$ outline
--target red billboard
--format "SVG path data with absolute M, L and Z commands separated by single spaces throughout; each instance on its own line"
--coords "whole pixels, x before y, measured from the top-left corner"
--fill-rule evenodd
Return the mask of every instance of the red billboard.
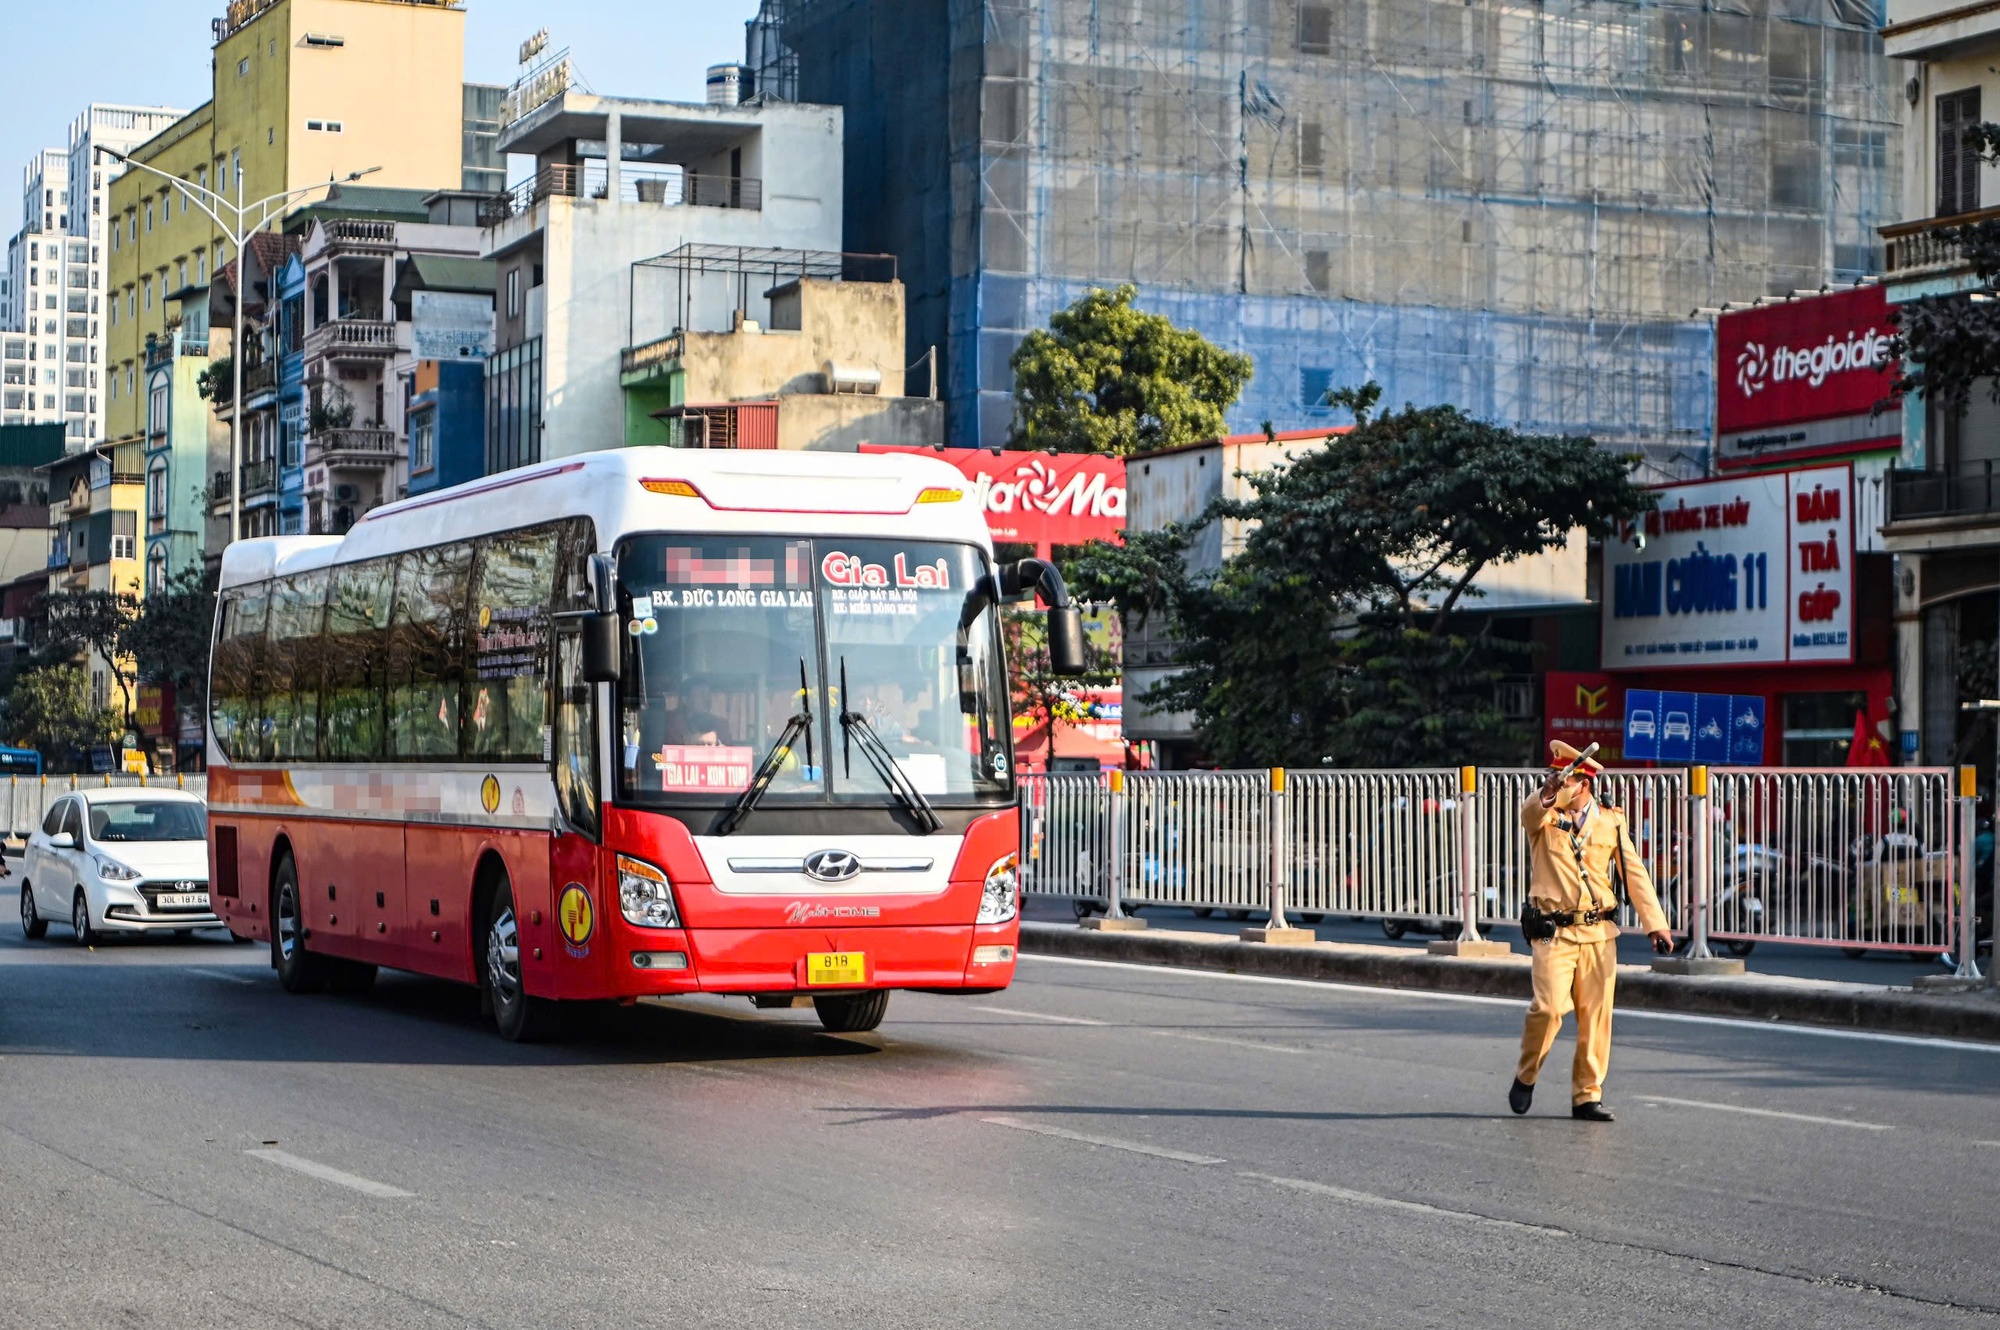
M 1875 409 L 1890 396 L 1896 368 L 1887 348 L 1892 334 L 1888 302 L 1879 284 L 1724 313 L 1717 320 L 1717 435 L 1719 464 L 1739 466 L 1897 446 L 1901 436 L 1900 411 Z
M 939 457 L 957 467 L 977 491 L 994 541 L 1033 544 L 1044 557 L 1051 547 L 1115 539 L 1126 523 L 1126 480 L 1124 459 L 1099 455 L 957 449 L 903 448 L 881 445 L 862 445 L 862 452 L 907 452 Z

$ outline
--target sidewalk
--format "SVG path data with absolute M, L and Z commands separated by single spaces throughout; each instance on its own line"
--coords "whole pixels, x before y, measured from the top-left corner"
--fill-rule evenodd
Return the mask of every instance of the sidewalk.
M 1400 947 L 1321 942 L 1300 946 L 1253 945 L 1211 933 L 1162 930 L 1099 932 L 1069 925 L 1023 922 L 1020 943 L 1023 952 L 1214 970 L 1262 976 L 1527 999 L 1530 995 L 1530 960 L 1524 952 L 1493 960 L 1437 957 Z M 1919 993 L 1909 988 L 1752 974 L 1726 977 L 1688 977 L 1657 974 L 1645 966 L 1620 965 L 1616 1001 L 1625 1007 L 1939 1037 L 2000 1042 L 2000 994 L 1990 989 L 1960 994 Z

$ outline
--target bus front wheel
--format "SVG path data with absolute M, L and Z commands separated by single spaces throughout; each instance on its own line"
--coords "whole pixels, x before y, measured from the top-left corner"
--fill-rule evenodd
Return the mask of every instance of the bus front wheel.
M 550 1038 L 560 1031 L 560 1008 L 555 1001 L 527 995 L 523 986 L 518 925 L 509 881 L 501 880 L 493 898 L 482 963 L 482 979 L 499 1034 L 511 1042 L 533 1042 Z
M 327 959 L 308 952 L 306 942 L 308 934 L 294 859 L 287 853 L 280 861 L 273 889 L 271 950 L 273 967 L 277 972 L 281 986 L 287 993 L 302 994 L 323 991 L 332 975 Z
M 886 989 L 866 993 L 817 996 L 813 999 L 816 1012 L 824 1029 L 833 1033 L 855 1033 L 876 1030 L 884 1018 L 890 994 Z

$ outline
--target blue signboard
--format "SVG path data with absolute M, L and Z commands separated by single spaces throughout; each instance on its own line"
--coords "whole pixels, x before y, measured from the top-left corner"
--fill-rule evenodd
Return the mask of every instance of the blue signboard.
M 1763 761 L 1765 700 L 1762 696 L 1703 694 L 1627 689 L 1623 755 L 1627 760 L 1748 765 L 1758 765 Z

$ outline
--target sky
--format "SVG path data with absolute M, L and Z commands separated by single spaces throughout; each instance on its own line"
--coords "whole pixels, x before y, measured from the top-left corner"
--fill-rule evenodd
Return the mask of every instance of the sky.
M 73 0 L 43 14 L 63 21 L 36 23 L 32 59 L 17 49 L 0 90 L 0 241 L 20 229 L 22 167 L 43 147 L 66 147 L 68 125 L 91 101 L 193 108 L 209 95 L 210 21 L 223 11 L 226 0 Z M 520 42 L 543 25 L 550 27 L 552 49 L 568 44 L 576 71 L 591 89 L 604 93 L 700 102 L 708 64 L 743 59 L 744 23 L 758 10 L 754 0 L 466 0 L 466 81 L 511 83 Z

